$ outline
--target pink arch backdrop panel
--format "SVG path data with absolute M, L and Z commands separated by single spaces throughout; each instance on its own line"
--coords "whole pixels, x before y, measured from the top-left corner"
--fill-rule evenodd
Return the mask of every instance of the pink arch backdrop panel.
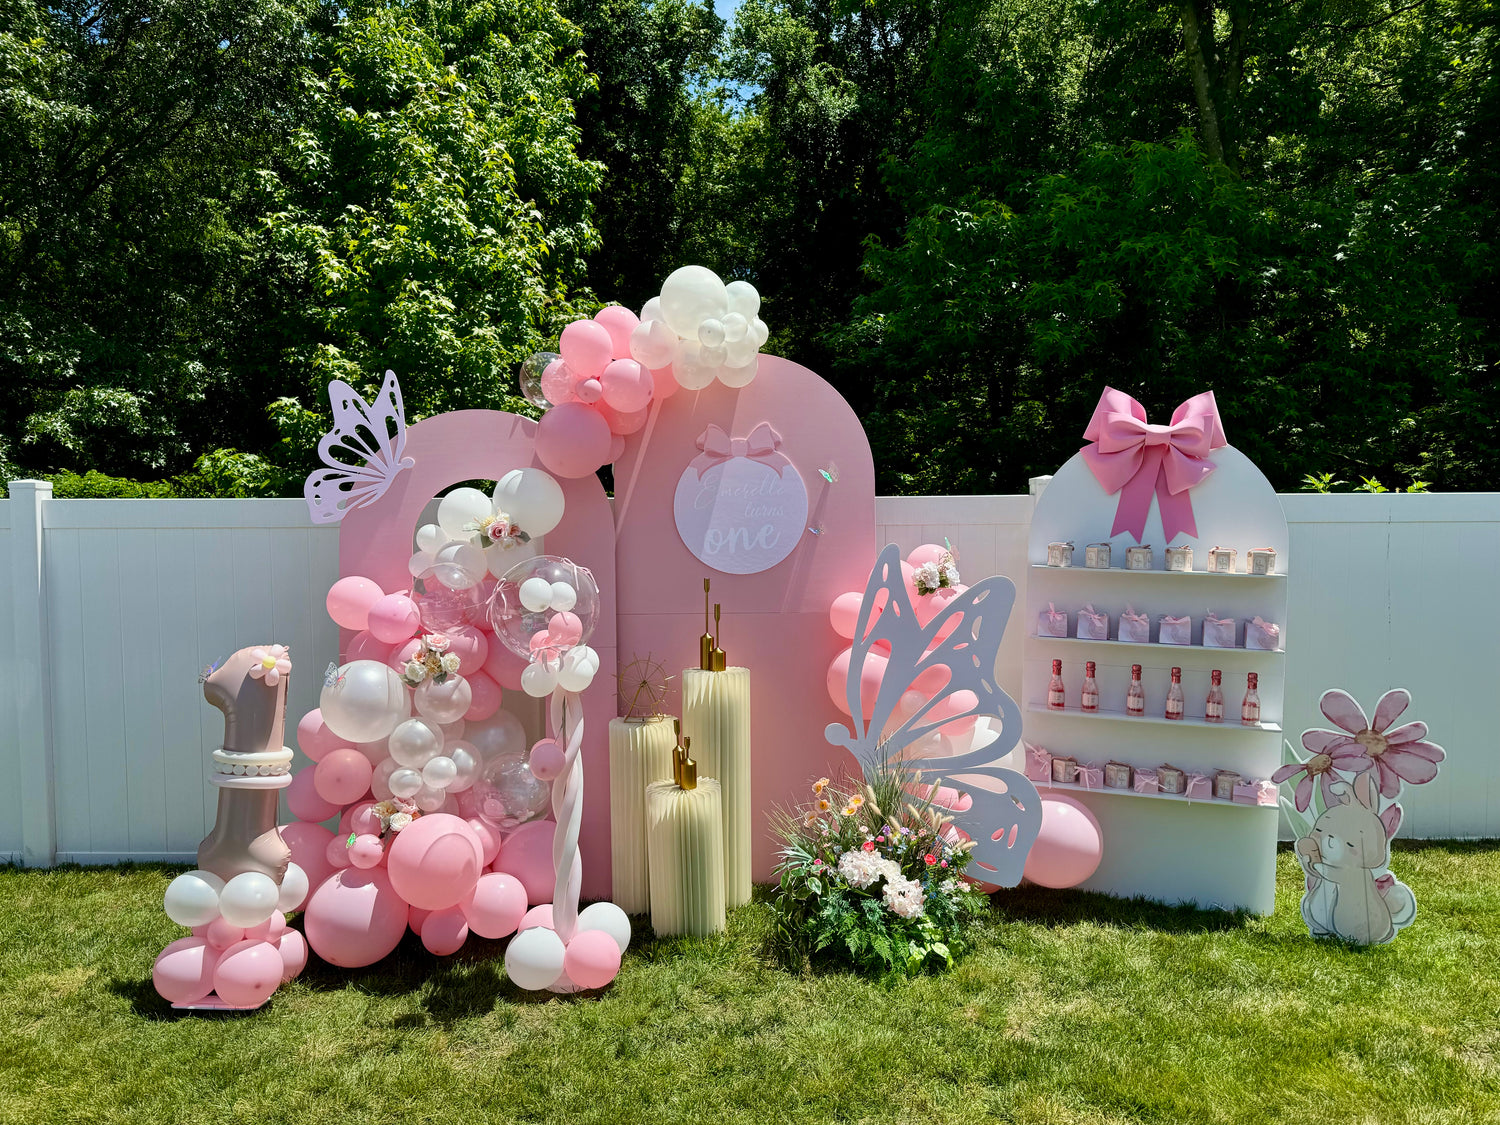
M 363 574 L 388 591 L 411 588 L 408 567 L 416 525 L 429 501 L 446 487 L 468 480 L 497 479 L 515 468 L 541 467 L 534 454 L 535 422 L 503 411 L 467 410 L 437 415 L 409 428 L 405 453 L 415 459 L 414 467 L 398 475 L 388 492 L 375 503 L 347 513 L 340 532 L 340 575 Z M 565 497 L 565 516 L 543 539 L 546 553 L 567 557 L 592 571 L 601 592 L 601 613 L 590 644 L 599 654 L 601 665 L 593 686 L 583 694 L 585 723 L 583 754 L 585 777 L 585 814 L 579 842 L 584 864 L 583 897 L 607 900 L 611 889 L 607 725 L 615 710 L 616 632 L 616 591 L 614 525 L 608 500 L 596 476 L 572 480 L 557 478 Z
M 804 799 L 808 781 L 854 766 L 847 753 L 825 742 L 825 726 L 843 718 L 831 703 L 826 687 L 827 667 L 847 643 L 832 632 L 827 611 L 837 594 L 864 588 L 875 557 L 874 469 L 867 438 L 854 411 L 828 383 L 811 371 L 780 357 L 762 356 L 756 380 L 736 391 L 716 383 L 701 392 L 680 390 L 653 409 L 655 415 L 615 467 L 620 661 L 653 653 L 673 676 L 698 663 L 698 636 L 703 632 L 703 577 L 712 578 L 713 599 L 723 604 L 722 637 L 731 664 L 749 667 L 752 680 L 752 803 L 760 824 L 754 840 L 753 878 L 770 880 L 775 855 L 765 819 L 772 809 Z M 810 525 L 822 526 L 822 535 L 805 532 L 787 558 L 763 572 L 737 575 L 711 570 L 685 547 L 674 522 L 673 497 L 684 470 L 699 453 L 696 442 L 711 422 L 735 438 L 747 437 L 760 423 L 769 423 L 781 437 L 781 448 L 806 482 Z M 680 694 L 673 679 L 669 708 L 680 715 Z M 828 484 L 818 470 L 836 465 L 839 481 Z

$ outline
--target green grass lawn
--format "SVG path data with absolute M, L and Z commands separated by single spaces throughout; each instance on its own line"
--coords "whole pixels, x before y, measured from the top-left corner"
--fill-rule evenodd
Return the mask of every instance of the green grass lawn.
M 1173 909 L 1071 892 L 1001 892 L 972 952 L 951 975 L 884 987 L 837 971 L 799 976 L 778 970 L 768 949 L 769 909 L 760 901 L 735 912 L 724 937 L 655 941 L 638 932 L 616 985 L 597 997 L 536 999 L 505 980 L 500 943 L 472 941 L 455 959 L 433 959 L 410 937 L 387 962 L 365 971 L 333 970 L 316 961 L 254 1017 L 180 1018 L 153 992 L 149 972 L 156 951 L 181 932 L 160 913 L 169 868 L 0 870 L 0 1122 L 310 1123 L 610 1122 L 873 1122 L 1291 1122 L 1500 1122 L 1500 844 L 1397 845 L 1394 866 L 1419 897 L 1419 919 L 1391 946 L 1367 951 L 1307 938 L 1297 908 L 1300 878 L 1289 852 L 1279 855 L 1279 911 L 1270 919 Z

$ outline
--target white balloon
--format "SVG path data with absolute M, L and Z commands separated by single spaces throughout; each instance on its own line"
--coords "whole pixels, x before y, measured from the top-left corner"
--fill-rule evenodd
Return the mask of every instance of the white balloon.
M 384 663 L 370 660 L 355 660 L 338 668 L 335 684 L 322 688 L 320 695 L 320 707 L 325 725 L 336 735 L 352 744 L 375 742 L 388 736 L 396 726 L 410 714 L 410 702 L 406 686 L 397 673 Z
M 640 320 L 644 322 L 657 321 L 663 321 L 660 298 L 654 296 L 648 300 L 642 308 L 640 314 Z
M 769 337 L 769 329 L 763 321 L 756 317 L 751 322 L 747 337 L 753 341 L 757 349 L 763 347 Z
M 164 895 L 164 911 L 173 922 L 189 928 L 207 924 L 220 916 L 220 895 L 225 885 L 222 879 L 208 871 L 194 870 L 177 877 L 169 884 Z
M 467 725 L 466 721 L 462 718 L 452 722 L 441 724 L 441 728 L 446 744 L 464 738 Z
M 450 756 L 440 755 L 429 760 L 422 768 L 422 778 L 425 785 L 433 790 L 446 790 L 456 778 L 458 772 L 456 762 Z
M 556 680 L 558 686 L 569 692 L 581 692 L 589 687 L 600 667 L 600 658 L 594 650 L 584 645 L 577 645 L 564 654 Z
M 464 717 L 473 703 L 472 687 L 465 678 L 459 675 L 450 675 L 442 685 L 430 679 L 420 684 L 412 694 L 418 714 L 435 724 L 451 722 Z
M 477 750 L 470 744 L 462 741 L 452 743 L 448 748 L 448 757 L 453 761 L 455 768 L 455 776 L 446 787 L 447 792 L 453 793 L 463 792 L 473 786 L 479 774 L 480 760 Z
M 544 661 L 538 661 L 528 665 L 521 675 L 521 682 L 524 693 L 534 698 L 542 698 L 548 696 L 559 684 L 558 670 L 551 667 Z
M 562 974 L 565 951 L 564 944 L 555 931 L 538 926 L 521 932 L 511 939 L 505 954 L 506 973 L 518 988 L 529 991 L 538 991 L 546 988 Z
M 521 719 L 508 711 L 502 709 L 494 714 L 491 718 L 482 722 L 471 724 L 466 732 L 466 739 L 478 752 L 482 759 L 489 759 L 502 754 L 524 752 L 529 744 Z
M 726 355 L 725 366 L 742 367 L 754 361 L 757 356 L 757 349 L 750 338 L 743 338 L 736 342 L 725 346 Z
M 746 386 L 753 381 L 758 372 L 758 356 L 752 356 L 749 362 L 742 366 L 734 367 L 726 366 L 718 369 L 718 378 L 725 386 L 736 389 Z
M 276 909 L 289 913 L 300 909 L 306 900 L 310 890 L 310 881 L 305 871 L 293 861 L 288 866 L 279 888 Z
M 677 359 L 679 348 L 679 337 L 661 320 L 644 321 L 633 328 L 629 342 L 631 357 L 649 369 L 658 369 L 669 365 Z
M 730 283 L 725 287 L 730 312 L 741 316 L 748 321 L 754 319 L 758 314 L 761 302 L 760 295 L 751 283 L 739 279 Z
M 725 286 L 716 274 L 702 266 L 684 266 L 674 271 L 663 284 L 660 299 L 662 317 L 679 336 L 689 340 L 696 339 L 699 325 L 707 318 L 720 318 L 729 311 L 729 297 Z
M 631 934 L 631 926 L 629 918 L 623 910 L 611 902 L 603 901 L 591 904 L 579 913 L 577 919 L 577 931 L 600 930 L 609 933 L 624 954 L 629 945 Z
M 279 889 L 270 877 L 260 872 L 240 873 L 226 883 L 219 897 L 220 914 L 230 925 L 245 928 L 255 926 L 268 920 L 277 908 Z
M 514 524 L 534 539 L 554 529 L 562 520 L 565 509 L 565 498 L 561 485 L 550 474 L 539 468 L 529 467 L 510 471 L 497 482 L 493 496 L 495 506 L 509 516 Z
M 712 346 L 702 346 L 699 351 L 699 362 L 704 365 L 715 367 L 723 366 L 728 357 L 727 348 L 720 344 Z
M 723 318 L 721 323 L 724 329 L 723 342 L 730 344 L 743 340 L 747 334 L 749 327 L 749 322 L 745 316 L 737 312 L 731 312 Z
M 577 605 L 577 591 L 572 585 L 564 581 L 551 582 L 551 598 L 550 605 L 553 610 L 560 611 L 570 611 Z
M 389 784 L 390 778 L 398 769 L 403 768 L 394 759 L 387 757 L 376 765 L 372 775 L 371 790 L 377 801 L 387 800 L 394 796 Z
M 424 812 L 432 813 L 442 808 L 447 799 L 446 795 L 442 790 L 429 787 L 424 785 L 416 794 L 413 799 L 415 804 Z
M 410 556 L 408 564 L 408 572 L 413 578 L 418 577 L 436 564 L 437 559 L 435 554 L 430 554 L 423 551 L 418 551 Z
M 416 533 L 416 543 L 418 550 L 424 553 L 435 555 L 439 549 L 449 541 L 450 536 L 434 522 L 420 526 Z
M 421 770 L 425 764 L 443 752 L 445 737 L 439 725 L 424 718 L 410 718 L 398 725 L 389 737 L 388 748 L 391 758 L 400 766 L 415 770 Z
M 422 774 L 417 770 L 409 768 L 400 768 L 392 773 L 388 782 L 389 787 L 394 796 L 403 799 L 409 799 L 417 794 L 423 787 Z
M 699 326 L 697 336 L 700 344 L 707 348 L 715 347 L 723 344 L 726 340 L 726 328 L 724 322 L 718 319 L 710 317 L 702 322 Z
M 546 579 L 539 577 L 530 577 L 520 584 L 519 596 L 522 605 L 527 611 L 538 612 L 546 610 L 552 606 L 553 586 Z
M 436 576 L 441 583 L 451 589 L 468 589 L 482 580 L 487 571 L 487 562 L 482 549 L 468 542 L 448 544 L 439 551 L 436 558 L 437 564 L 452 564 L 447 567 L 439 566 Z M 454 573 L 453 567 L 460 573 Z
M 475 532 L 465 530 L 465 526 L 490 515 L 492 510 L 489 497 L 479 490 L 471 487 L 460 487 L 441 498 L 437 512 L 437 523 L 449 538 L 468 540 Z
M 686 341 L 681 346 L 679 357 L 673 367 L 674 376 L 681 387 L 688 390 L 701 390 L 711 385 L 715 377 L 714 366 L 705 364 L 701 357 L 702 347 L 695 339 Z

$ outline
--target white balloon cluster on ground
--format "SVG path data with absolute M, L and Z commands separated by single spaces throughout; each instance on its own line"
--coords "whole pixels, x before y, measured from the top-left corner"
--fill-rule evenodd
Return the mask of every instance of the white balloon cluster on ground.
M 768 338 L 769 330 L 759 317 L 760 297 L 754 286 L 742 280 L 725 284 L 715 273 L 702 266 L 682 266 L 666 279 L 659 296 L 647 302 L 640 315 L 640 323 L 630 334 L 631 357 L 651 369 L 671 366 L 677 383 L 686 390 L 701 390 L 716 379 L 732 389 L 747 386 L 757 374 L 759 351 Z

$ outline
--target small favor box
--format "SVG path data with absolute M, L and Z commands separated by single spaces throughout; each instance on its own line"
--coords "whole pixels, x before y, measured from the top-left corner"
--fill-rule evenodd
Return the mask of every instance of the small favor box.
M 1154 553 L 1151 545 L 1130 546 L 1126 550 L 1126 569 L 1133 571 L 1148 571 L 1154 569 Z
M 1138 793 L 1153 794 L 1158 792 L 1158 771 L 1150 769 L 1134 769 L 1133 774 L 1133 790 Z
M 1158 643 L 1173 645 L 1190 645 L 1192 632 L 1191 616 L 1164 615 L 1159 618 Z
M 1252 548 L 1247 552 L 1246 573 L 1257 575 L 1269 575 L 1275 573 L 1276 551 L 1271 547 Z
M 1253 782 L 1256 790 L 1256 803 L 1261 806 L 1270 806 L 1275 807 L 1279 805 L 1279 793 L 1280 785 L 1268 779 L 1260 779 Z
M 1216 573 L 1233 573 L 1237 557 L 1237 551 L 1233 548 L 1215 546 L 1209 551 L 1208 562 L 1208 571 Z
M 1085 552 L 1085 563 L 1087 569 L 1109 569 L 1111 565 L 1111 544 L 1107 542 L 1087 544 Z
M 1210 778 L 1206 775 L 1195 773 L 1189 773 L 1186 777 L 1186 782 L 1184 794 L 1188 799 L 1210 799 L 1212 791 L 1212 783 Z
M 1054 567 L 1071 567 L 1074 544 L 1070 541 L 1049 542 L 1047 549 L 1048 553 L 1047 565 Z
M 1051 777 L 1053 756 L 1045 748 L 1025 743 L 1025 773 L 1028 779 L 1034 782 L 1047 782 Z
M 1064 638 L 1068 637 L 1068 616 L 1066 612 L 1056 610 L 1054 604 L 1049 601 L 1047 609 L 1039 612 L 1038 619 L 1038 637 Z
M 1079 769 L 1077 761 L 1070 757 L 1054 757 L 1050 758 L 1051 778 L 1054 783 L 1067 784 L 1072 784 L 1076 782 Z
M 1102 767 L 1086 763 L 1079 763 L 1075 777 L 1075 783 L 1086 789 L 1100 789 L 1103 783 L 1104 771 Z
M 1179 546 L 1168 546 L 1165 553 L 1166 567 L 1167 571 L 1176 571 L 1181 572 L 1193 570 L 1193 549 L 1190 544 Z
M 1119 621 L 1118 638 L 1121 642 L 1140 643 L 1149 643 L 1150 635 L 1150 625 L 1149 616 L 1143 613 L 1137 614 L 1128 604 Z
M 1131 788 L 1132 778 L 1132 771 L 1129 765 L 1109 760 L 1104 767 L 1104 785 L 1109 788 L 1125 790 Z
M 1257 616 L 1246 621 L 1245 644 L 1246 649 L 1265 651 L 1274 651 L 1281 647 L 1279 625 L 1267 622 Z
M 1091 603 L 1086 605 L 1078 612 L 1075 630 L 1075 636 L 1080 639 L 1104 641 L 1109 639 L 1109 619 L 1107 614 L 1095 612 Z
M 1217 770 L 1213 776 L 1213 798 L 1221 800 L 1233 800 L 1235 796 L 1235 789 L 1242 779 L 1238 772 L 1227 770 Z
M 1164 764 L 1156 771 L 1160 792 L 1168 794 L 1183 794 L 1185 790 L 1186 775 L 1184 771 L 1168 764 Z
M 1258 804 L 1258 781 L 1237 781 L 1233 787 L 1233 802 L 1252 806 Z
M 1233 618 L 1221 618 L 1211 610 L 1206 613 L 1204 618 L 1202 643 L 1204 647 L 1227 649 L 1236 648 L 1237 621 Z

